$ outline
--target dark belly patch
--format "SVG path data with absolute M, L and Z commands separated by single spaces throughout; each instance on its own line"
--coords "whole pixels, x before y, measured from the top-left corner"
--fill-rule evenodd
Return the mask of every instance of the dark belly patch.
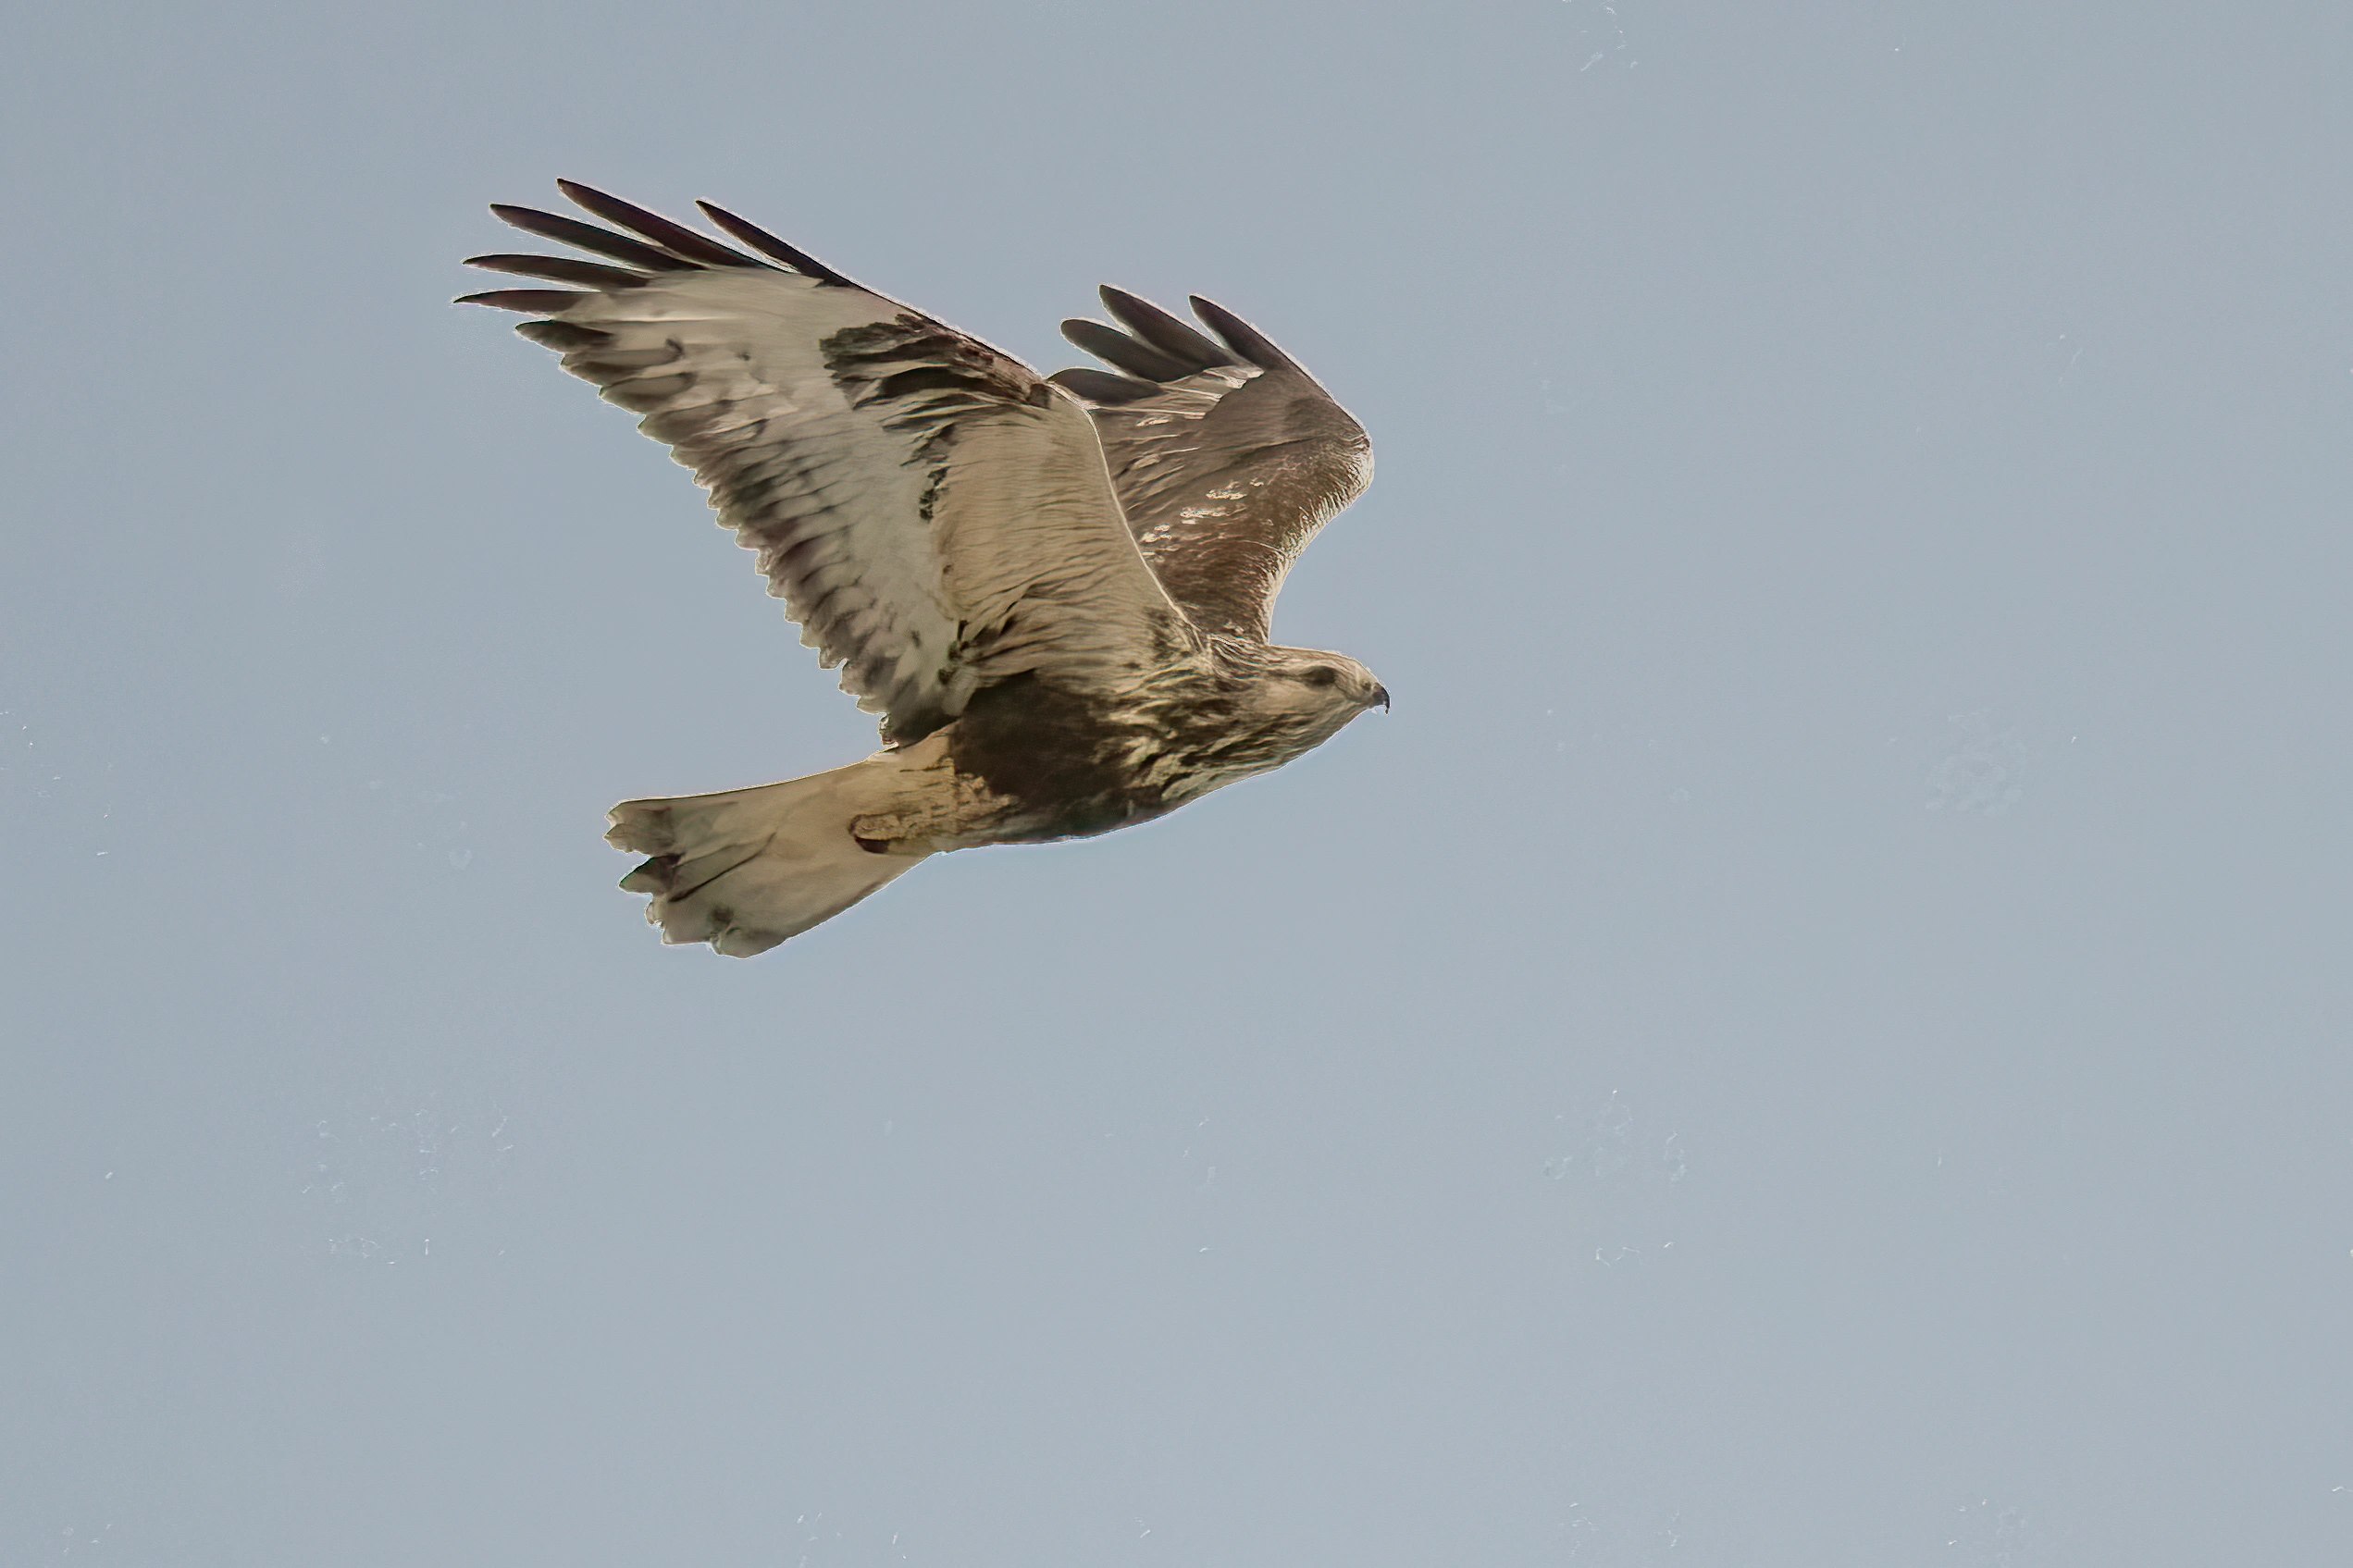
M 956 769 L 1011 803 L 1011 839 L 1043 839 L 1092 835 L 1161 813 L 1158 790 L 1139 784 L 1128 768 L 1128 738 L 1102 701 L 1069 692 L 1023 673 L 976 693 L 955 727 L 951 751 Z

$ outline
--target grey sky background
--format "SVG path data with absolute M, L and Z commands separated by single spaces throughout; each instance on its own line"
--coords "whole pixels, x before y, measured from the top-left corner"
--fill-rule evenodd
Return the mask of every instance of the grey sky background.
M 2347 418 L 2353 415 L 2353 19 L 2340 7 L 2163 4 L 748 5 L 22 6 L 0 72 L 11 284 L 0 644 L 8 1038 L 0 1146 L 0 1562 L 192 1565 L 1726 1565 L 2334 1564 L 2353 1560 L 2353 1072 L 2347 1072 Z M 1227 303 L 1309 364 L 1373 432 L 1380 478 L 1294 574 L 1277 633 L 1365 659 L 1397 702 L 1283 772 L 1097 843 L 952 856 L 760 961 L 660 948 L 599 836 L 613 801 L 764 782 L 852 760 L 873 742 L 667 456 L 489 312 L 449 308 L 464 254 L 512 247 L 484 203 L 550 204 L 560 174 L 675 214 L 703 195 L 1046 369 L 1097 281 Z

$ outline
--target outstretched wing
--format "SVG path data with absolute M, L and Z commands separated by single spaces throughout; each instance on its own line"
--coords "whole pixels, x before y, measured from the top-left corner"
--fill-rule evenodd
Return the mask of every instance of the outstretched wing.
M 1195 314 L 1224 340 L 1221 345 L 1140 298 L 1106 286 L 1099 293 L 1123 332 L 1087 319 L 1064 322 L 1065 337 L 1124 374 L 1084 369 L 1061 371 L 1050 379 L 1089 401 L 1131 530 L 1164 588 L 1202 630 L 1266 640 L 1273 603 L 1291 564 L 1320 527 L 1363 491 L 1372 474 L 1369 441 L 1361 428 L 1307 372 L 1256 330 L 1209 301 L 1192 298 Z
M 629 234 L 523 207 L 493 207 L 505 222 L 607 260 L 486 254 L 468 264 L 576 287 L 485 291 L 465 300 L 539 315 L 517 330 L 563 354 L 563 368 L 599 385 L 605 399 L 645 415 L 639 426 L 691 468 L 827 667 L 843 666 L 842 686 L 883 716 L 885 740 L 910 743 L 955 718 L 979 687 L 1027 672 L 1059 684 L 1087 685 L 1168 660 L 1190 633 L 1125 530 L 1096 435 L 1083 407 L 1007 354 L 865 289 L 730 214 L 701 204 L 714 224 L 780 267 L 571 181 L 560 187 L 580 207 Z

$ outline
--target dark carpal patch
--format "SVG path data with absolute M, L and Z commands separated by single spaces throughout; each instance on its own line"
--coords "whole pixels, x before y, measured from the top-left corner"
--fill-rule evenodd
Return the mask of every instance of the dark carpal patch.
M 824 362 L 853 407 L 878 409 L 888 429 L 939 438 L 952 435 L 951 426 L 959 416 L 1010 405 L 1039 408 L 1050 402 L 1052 392 L 1022 365 L 911 312 L 880 323 L 842 329 L 824 339 L 820 346 Z

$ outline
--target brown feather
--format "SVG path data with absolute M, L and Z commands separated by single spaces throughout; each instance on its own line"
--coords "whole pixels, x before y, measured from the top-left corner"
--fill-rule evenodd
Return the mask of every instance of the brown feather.
M 713 267 L 759 267 L 764 265 L 689 229 L 605 193 L 571 180 L 560 179 L 556 183 L 565 196 L 593 215 L 628 229 L 685 260 Z
M 473 303 L 533 314 L 551 315 L 559 314 L 588 296 L 575 291 L 546 290 L 502 290 L 484 291 L 460 296 L 453 302 Z
M 1116 320 L 1162 352 L 1197 370 L 1235 363 L 1231 352 L 1160 308 L 1129 292 L 1106 285 L 1097 290 L 1104 305 Z
M 1196 369 L 1152 346 L 1100 323 L 1084 319 L 1069 319 L 1060 324 L 1063 336 L 1075 346 L 1130 374 L 1157 383 L 1182 380 Z
M 696 271 L 696 265 L 636 240 L 565 216 L 531 208 L 496 203 L 489 209 L 501 220 L 526 232 L 656 272 Z
M 489 254 L 467 258 L 464 265 L 526 277 L 575 284 L 607 291 L 638 288 L 648 280 L 645 275 L 622 268 L 571 258 L 514 254 Z
M 698 201 L 697 205 L 712 222 L 737 240 L 810 277 L 832 285 L 856 287 L 851 280 L 821 263 L 811 256 L 754 225 L 706 201 Z

